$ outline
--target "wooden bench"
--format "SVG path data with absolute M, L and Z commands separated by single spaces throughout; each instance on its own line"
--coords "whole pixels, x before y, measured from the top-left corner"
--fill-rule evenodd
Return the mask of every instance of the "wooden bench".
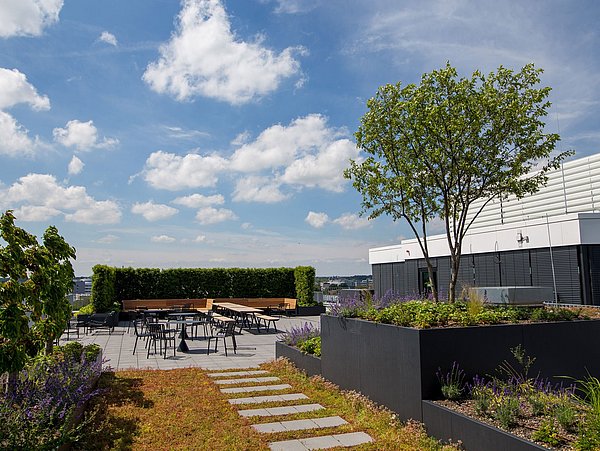
M 264 322 L 264 326 L 266 329 L 268 333 L 269 330 L 269 324 L 272 324 L 276 332 L 277 332 L 276 322 L 280 319 L 277 317 L 261 314 L 256 314 L 255 317 L 258 325 L 257 329 L 260 333 L 260 329 L 261 321 Z
M 213 298 L 207 300 L 214 302 L 228 302 L 255 308 L 266 309 L 273 311 L 277 311 L 288 314 L 296 311 L 297 300 L 294 298 Z
M 149 309 L 168 309 L 181 308 L 185 307 L 193 310 L 204 311 L 210 310 L 212 307 L 212 299 L 202 298 L 204 299 L 146 299 L 124 300 L 122 302 L 124 311 L 132 311 L 142 307 Z

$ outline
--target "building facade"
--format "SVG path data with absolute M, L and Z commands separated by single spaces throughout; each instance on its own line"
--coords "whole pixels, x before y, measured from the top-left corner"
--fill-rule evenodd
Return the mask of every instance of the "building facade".
M 600 153 L 592 156 L 564 163 L 559 169 L 549 173 L 547 185 L 535 194 L 519 200 L 513 197 L 501 201 L 496 200 L 484 206 L 483 202 L 473 205 L 470 212 L 472 218 L 483 205 L 481 212 L 474 220 L 463 243 L 459 277 L 458 294 L 465 287 L 539 286 L 552 288 L 555 300 L 566 303 L 600 305 Z M 376 297 L 390 290 L 401 295 L 425 294 L 428 278 L 427 267 L 416 239 L 407 239 L 397 245 L 370 249 L 369 254 Z M 434 269 L 434 282 L 441 293 L 447 290 L 450 277 L 450 256 L 445 234 L 428 237 L 428 243 Z

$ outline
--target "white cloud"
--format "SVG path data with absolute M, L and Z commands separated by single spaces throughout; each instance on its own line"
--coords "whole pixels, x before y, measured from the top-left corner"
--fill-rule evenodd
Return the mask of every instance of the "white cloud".
M 66 123 L 66 128 L 55 128 L 53 131 L 54 140 L 67 147 L 74 147 L 80 151 L 90 150 L 96 148 L 110 148 L 115 146 L 120 142 L 116 139 L 103 137 L 101 141 L 98 138 L 98 131 L 91 120 L 87 122 L 82 122 L 78 120 L 72 120 Z
M 143 203 L 136 203 L 132 206 L 131 211 L 133 213 L 142 215 L 146 220 L 151 222 L 159 220 L 168 218 L 178 213 L 178 210 L 174 208 L 167 205 L 161 204 L 156 204 L 151 201 Z
M 241 228 L 244 230 L 248 230 L 252 228 L 252 224 L 248 222 L 245 222 L 241 224 Z
M 159 236 L 155 236 L 151 237 L 151 241 L 155 243 L 171 243 L 175 241 L 176 241 L 176 239 L 172 237 L 165 235 L 161 235 Z
M 100 36 L 99 39 L 100 41 L 108 44 L 113 46 L 117 46 L 118 44 L 117 39 L 115 35 L 107 31 L 103 31 Z
M 31 106 L 31 108 L 37 111 L 46 110 L 50 110 L 50 102 L 48 97 L 44 95 L 40 96 L 35 87 L 28 82 L 25 75 L 16 69 L 12 69 L 0 68 L 0 110 L 4 110 L 18 104 L 25 103 Z
M 225 201 L 223 196 L 219 194 L 217 195 L 206 196 L 201 194 L 193 194 L 188 196 L 178 197 L 171 202 L 178 205 L 185 206 L 189 208 L 199 208 L 214 205 L 219 205 L 224 203 Z
M 277 4 L 275 11 L 276 13 L 293 14 L 303 13 L 311 10 L 315 8 L 318 4 L 318 0 L 275 0 Z
M 96 240 L 96 242 L 106 244 L 111 244 L 119 240 L 119 237 L 115 235 L 109 234 Z
M 63 0 L 3 0 L 0 4 L 0 37 L 23 36 L 38 36 L 42 34 L 44 28 L 49 26 L 58 21 L 60 11 L 63 5 Z
M 80 173 L 85 165 L 77 156 L 73 156 L 68 166 L 68 173 L 71 175 L 76 175 Z
M 268 177 L 254 176 L 248 176 L 237 181 L 233 196 L 233 200 L 239 202 L 251 202 L 276 203 L 284 200 L 290 197 L 280 191 L 280 184 L 271 181 Z
M 214 224 L 230 220 L 234 220 L 238 218 L 231 210 L 220 208 L 222 209 L 218 209 L 211 207 L 207 207 L 199 210 L 196 215 L 196 220 L 201 224 L 205 225 Z
M 61 211 L 55 208 L 44 206 L 28 205 L 24 205 L 16 209 L 14 213 L 16 218 L 23 221 L 30 222 L 36 222 L 43 221 L 61 214 Z
M 28 131 L 19 124 L 17 122 L 10 114 L 0 111 L 0 155 L 2 154 L 15 157 L 32 155 L 37 144 L 28 136 Z
M 261 132 L 257 139 L 244 145 L 235 151 L 231 158 L 232 169 L 245 172 L 252 172 L 289 165 L 299 153 L 317 152 L 321 147 L 325 146 L 340 135 L 340 131 L 332 129 L 327 127 L 327 120 L 324 116 L 317 114 L 313 114 L 295 119 L 287 126 L 274 125 Z
M 195 154 L 188 154 L 183 157 L 162 151 L 158 151 L 151 154 L 146 161 L 145 168 L 143 172 L 144 178 L 149 184 L 155 188 L 171 190 L 177 190 L 187 188 L 210 187 L 215 185 L 218 179 L 217 174 L 225 169 L 227 165 L 227 160 L 215 154 L 213 155 L 203 156 Z
M 231 145 L 238 147 L 248 142 L 251 136 L 250 132 L 249 131 L 245 131 L 240 133 L 231 141 Z
M 79 186 L 70 186 L 64 187 L 59 184 L 54 176 L 47 174 L 30 174 L 21 178 L 2 193 L 5 203 L 16 209 L 28 217 L 37 220 L 44 220 L 62 213 L 67 221 L 90 224 L 109 224 L 119 222 L 121 215 L 120 207 L 112 200 L 98 201 L 88 195 L 85 187 Z
M 309 212 L 305 220 L 308 224 L 315 228 L 321 228 L 329 222 L 329 217 L 326 213 L 309 211 Z
M 359 215 L 348 213 L 342 215 L 336 219 L 331 222 L 337 224 L 346 230 L 356 230 L 368 227 L 370 226 L 368 219 L 357 216 Z
M 227 14 L 220 0 L 184 0 L 182 9 L 177 20 L 177 28 L 169 42 L 160 46 L 160 59 L 149 64 L 143 76 L 144 81 L 156 92 L 169 94 L 181 101 L 189 99 L 199 95 L 224 101 L 234 104 L 241 104 L 265 95 L 277 89 L 282 80 L 293 75 L 299 71 L 299 63 L 294 57 L 294 53 L 303 53 L 304 49 L 288 47 L 279 54 L 262 46 L 263 37 L 257 37 L 252 43 L 239 40 L 232 31 Z
M 359 154 L 359 150 L 354 143 L 347 139 L 342 139 L 334 142 L 323 148 L 315 155 L 306 155 L 296 160 L 287 167 L 280 180 L 286 183 L 292 184 L 296 184 L 309 187 L 318 187 L 335 192 L 343 192 L 346 181 L 343 175 L 344 169 L 348 167 L 350 159 L 358 159 Z
M 197 235 L 194 239 L 193 241 L 196 243 L 202 243 L 206 241 L 206 236 L 204 235 Z

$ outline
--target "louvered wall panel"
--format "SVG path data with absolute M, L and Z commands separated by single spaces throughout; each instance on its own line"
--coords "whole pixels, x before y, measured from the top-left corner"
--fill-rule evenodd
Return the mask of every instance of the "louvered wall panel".
M 403 294 L 410 296 L 414 295 L 418 296 L 419 292 L 418 283 L 418 266 L 416 260 L 409 260 L 405 262 L 406 268 L 406 292 Z
M 393 263 L 393 284 L 392 289 L 394 294 L 404 295 L 406 290 L 406 286 L 405 265 L 404 263 Z
M 588 251 L 589 259 L 591 291 L 592 303 L 596 305 L 600 305 L 600 246 L 595 245 L 593 246 L 588 246 Z
M 483 287 L 492 286 L 500 286 L 500 277 L 498 260 L 496 254 L 491 254 L 474 254 L 475 274 L 475 286 Z
M 440 299 L 444 299 L 447 298 L 447 294 L 450 281 L 450 257 L 441 257 L 436 259 L 437 261 L 437 268 L 438 294 Z
M 376 297 L 380 297 L 382 293 L 381 290 L 381 268 L 382 264 L 373 264 L 372 267 L 372 271 L 373 287 L 375 294 Z
M 562 247 L 553 249 L 554 265 L 559 302 L 581 304 L 580 284 L 578 266 L 577 247 Z
M 505 252 L 500 254 L 500 264 L 502 279 L 501 277 L 502 286 L 531 286 L 531 281 L 529 259 L 529 250 L 519 250 L 521 251 Z
M 532 281 L 534 286 L 550 287 L 553 288 L 553 284 L 552 269 L 549 249 L 530 249 L 532 274 Z

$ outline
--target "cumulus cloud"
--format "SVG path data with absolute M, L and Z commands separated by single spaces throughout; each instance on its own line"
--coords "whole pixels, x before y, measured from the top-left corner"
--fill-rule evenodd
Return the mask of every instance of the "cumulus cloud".
M 25 75 L 16 69 L 12 69 L 0 68 L 0 110 L 4 110 L 18 104 L 24 103 L 30 105 L 32 109 L 38 111 L 50 109 L 50 102 L 48 97 L 39 95 L 35 87 L 28 82 Z
M 93 121 L 82 122 L 78 120 L 72 120 L 67 123 L 65 128 L 54 128 L 53 133 L 55 141 L 67 147 L 73 147 L 80 151 L 86 151 L 94 149 L 104 149 L 116 146 L 119 142 L 117 139 L 104 137 L 99 141 L 97 128 L 93 125 Z
M 158 151 L 151 154 L 146 161 L 145 168 L 143 172 L 144 178 L 149 184 L 155 188 L 170 190 L 176 190 L 188 188 L 211 187 L 215 185 L 218 179 L 217 175 L 227 167 L 227 160 L 215 154 L 211 155 L 203 156 L 195 154 L 188 154 L 182 157 L 174 154 L 162 151 Z
M 294 55 L 305 51 L 300 48 L 286 48 L 279 54 L 263 46 L 264 37 L 259 36 L 252 42 L 243 41 L 237 38 L 231 29 L 228 16 L 220 0 L 184 0 L 182 9 L 177 19 L 176 30 L 173 34 L 171 40 L 160 47 L 160 59 L 149 64 L 142 78 L 155 92 L 170 94 L 178 100 L 183 101 L 199 95 L 235 104 L 242 104 L 267 94 L 277 89 L 282 80 L 297 73 L 300 66 Z
M 160 220 L 168 218 L 178 213 L 178 209 L 162 204 L 156 204 L 151 201 L 143 203 L 136 203 L 132 206 L 131 211 L 133 213 L 142 215 L 146 220 L 151 222 Z
M 359 215 L 348 213 L 342 215 L 336 219 L 331 222 L 337 224 L 346 230 L 356 230 L 368 227 L 370 226 L 368 219 L 357 216 Z
M 204 235 L 197 235 L 194 239 L 193 241 L 196 243 L 202 243 L 206 241 L 206 236 Z
M 96 242 L 106 244 L 111 244 L 119 240 L 119 237 L 115 235 L 109 234 L 96 240 Z
M 155 243 L 171 243 L 175 241 L 176 241 L 176 239 L 170 236 L 164 235 L 158 235 L 160 236 L 155 236 L 151 237 L 151 241 Z
M 80 173 L 85 165 L 77 156 L 73 156 L 68 166 L 68 173 L 71 175 L 76 175 Z
M 280 191 L 280 184 L 272 181 L 269 177 L 253 176 L 248 176 L 237 181 L 233 196 L 233 201 L 244 202 L 276 203 L 286 199 L 289 197 Z
M 214 205 L 219 205 L 224 203 L 225 201 L 223 196 L 219 194 L 217 195 L 206 196 L 201 194 L 197 194 L 187 195 L 189 196 L 178 197 L 172 201 L 172 203 L 190 208 L 199 208 Z
M 37 36 L 41 35 L 44 29 L 58 21 L 60 11 L 63 5 L 63 0 L 3 0 L 0 4 L 0 37 L 25 36 Z
M 10 114 L 0 111 L 0 154 L 2 154 L 14 157 L 23 156 L 28 156 L 32 154 L 36 146 L 36 142 L 29 137 L 28 131 L 15 120 Z
M 326 213 L 309 211 L 309 212 L 305 220 L 308 224 L 315 228 L 321 228 L 329 222 L 329 217 Z
M 42 221 L 63 213 L 66 221 L 89 224 L 110 224 L 119 222 L 121 215 L 120 207 L 112 200 L 98 201 L 91 197 L 83 186 L 63 186 L 59 184 L 54 176 L 47 174 L 28 174 L 0 193 L 4 199 L 4 203 L 15 209 L 21 215 L 19 219 L 31 221 Z
M 103 31 L 98 39 L 102 42 L 106 43 L 113 46 L 117 46 L 118 44 L 117 39 L 115 35 L 107 31 Z
M 234 220 L 238 218 L 233 211 L 226 209 L 222 208 L 218 209 L 213 207 L 206 207 L 199 210 L 196 215 L 196 219 L 200 224 L 205 225 L 214 224 L 230 220 Z

